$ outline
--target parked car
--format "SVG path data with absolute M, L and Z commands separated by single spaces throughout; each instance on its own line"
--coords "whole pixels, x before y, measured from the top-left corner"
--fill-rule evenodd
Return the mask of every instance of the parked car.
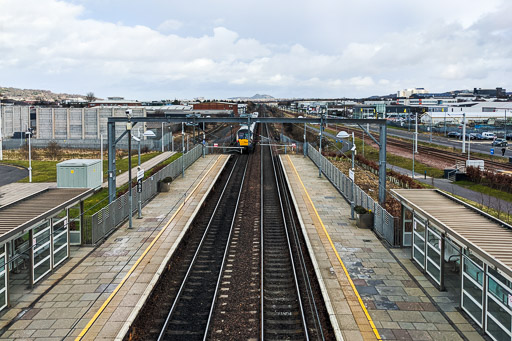
M 450 137 L 459 138 L 461 137 L 461 133 L 454 131 L 452 131 L 448 133 L 447 136 Z
M 482 140 L 483 138 L 482 134 L 478 133 L 472 133 L 470 134 L 471 138 L 471 139 Z
M 483 139 L 492 140 L 497 136 L 494 133 L 490 132 L 484 132 L 482 133 Z
M 492 143 L 492 146 L 505 147 L 507 146 L 507 141 L 505 139 L 501 138 L 499 138 L 495 139 Z
M 506 133 L 506 139 L 508 140 L 512 140 L 512 133 L 508 133 L 507 135 Z

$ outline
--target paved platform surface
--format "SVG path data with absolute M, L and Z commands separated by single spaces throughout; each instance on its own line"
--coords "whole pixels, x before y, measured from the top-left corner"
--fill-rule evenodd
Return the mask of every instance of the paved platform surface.
M 176 153 L 177 152 L 168 151 L 162 153 L 147 161 L 142 163 L 141 166 L 142 169 L 148 170 L 152 168 L 158 164 L 164 161 Z M 119 187 L 127 183 L 128 183 L 128 171 L 119 174 L 116 178 L 116 187 Z M 138 166 L 135 163 L 135 167 L 132 167 L 132 177 L 135 178 L 136 176 Z M 108 187 L 108 180 L 102 184 L 102 188 Z
M 371 230 L 357 228 L 354 221 L 350 220 L 350 206 L 325 177 L 319 178 L 317 167 L 307 158 L 300 156 L 283 156 L 284 165 L 319 265 L 331 304 L 345 340 L 372 340 L 380 338 L 386 340 L 484 340 L 480 335 L 455 307 L 455 303 L 450 304 L 446 298 L 450 294 L 437 290 L 415 266 L 410 260 L 410 250 L 397 249 L 392 251 L 386 247 Z M 359 295 L 365 308 L 356 300 Z M 377 328 L 373 331 L 372 324 Z
M 197 160 L 186 172 L 186 177 L 174 180 L 170 193 L 161 193 L 143 208 L 143 219 L 133 219 L 134 229 L 128 230 L 126 224 L 117 229 L 103 244 L 96 248 L 81 247 L 73 249 L 69 260 L 41 283 L 33 288 L 22 288 L 11 308 L 0 317 L 0 339 L 11 340 L 73 340 L 82 332 L 84 340 L 113 340 L 133 315 L 134 307 L 139 306 L 142 297 L 147 294 L 166 258 L 192 214 L 199 205 L 228 157 L 224 155 L 211 155 Z M 191 194 L 183 206 L 184 197 Z M 141 259 L 143 252 L 147 254 Z

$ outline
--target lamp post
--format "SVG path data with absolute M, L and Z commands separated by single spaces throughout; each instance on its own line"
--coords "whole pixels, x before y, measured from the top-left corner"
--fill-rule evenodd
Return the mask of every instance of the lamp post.
M 31 158 L 31 135 L 32 133 L 29 128 L 25 133 L 26 136 L 28 136 L 28 140 L 29 146 L 28 144 L 29 150 L 29 168 L 28 166 L 29 174 L 29 181 L 31 184 L 32 180 L 32 175 Z
M 303 152 L 305 158 L 306 156 L 306 142 L 307 144 L 306 137 L 306 133 L 307 135 L 306 128 L 306 123 L 304 123 L 304 137 Z
M 506 115 L 507 109 L 504 110 L 505 120 L 505 135 L 504 137 L 506 141 L 507 139 L 507 119 Z M 1 141 L 1 136 L 0 139 Z M 1 151 L 1 146 L 0 149 Z
M 2 104 L 0 99 L 0 160 L 3 160 L 3 143 L 2 126 Z
M 319 151 L 321 157 L 322 155 L 322 141 L 323 123 L 323 113 L 321 116 L 320 131 L 319 135 L 320 139 L 319 144 Z M 319 175 L 317 176 L 321 177 L 322 171 L 321 162 L 320 160 L 319 167 Z
M 417 153 L 418 153 L 417 146 L 418 148 L 418 114 L 416 111 L 415 116 L 415 147 L 414 152 Z
M 132 220 L 132 212 L 133 214 L 132 205 L 132 175 L 131 170 L 132 166 L 131 161 L 131 142 L 132 138 L 131 133 L 132 128 L 131 117 L 131 110 L 126 110 L 126 114 L 128 117 L 128 121 L 126 125 L 126 128 L 128 132 L 128 167 L 129 167 L 128 171 L 129 181 L 128 180 L 129 188 L 129 229 L 133 229 Z
M 132 135 L 133 139 L 138 142 L 138 170 L 141 170 L 141 139 L 140 128 L 138 128 L 137 131 L 138 135 L 137 137 Z M 137 218 L 140 219 L 142 218 L 141 204 L 142 194 L 138 192 L 138 214 Z M 144 138 L 145 137 L 154 137 L 156 136 L 154 132 L 150 130 L 147 131 L 143 133 Z
M 184 177 L 184 172 L 185 168 L 184 163 L 185 149 L 184 134 L 185 136 L 184 127 L 184 122 L 182 122 L 182 158 L 181 156 L 182 162 L 182 177 Z
M 164 122 L 162 122 L 161 125 L 162 136 L 161 143 L 161 151 L 164 152 Z
M 355 168 L 355 162 L 354 162 L 356 150 L 354 132 L 352 132 L 352 148 L 351 148 L 352 174 L 354 174 Z M 354 219 L 355 201 L 355 175 L 352 180 L 352 191 L 351 210 L 351 219 Z

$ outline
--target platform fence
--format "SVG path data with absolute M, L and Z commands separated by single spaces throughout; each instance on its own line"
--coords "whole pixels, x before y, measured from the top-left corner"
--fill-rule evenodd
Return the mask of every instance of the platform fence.
M 394 217 L 383 208 L 379 203 L 375 201 L 358 186 L 352 184 L 353 181 L 322 155 L 312 146 L 308 144 L 307 150 L 309 158 L 318 166 L 321 165 L 322 172 L 338 190 L 348 203 L 354 201 L 356 206 L 361 206 L 374 213 L 374 224 L 373 229 L 377 235 L 385 240 L 392 246 L 398 246 L 394 227 L 395 221 Z
M 115 200 L 99 211 L 92 215 L 84 217 L 84 230 L 82 234 L 82 245 L 94 245 L 107 236 L 128 219 L 130 210 L 129 205 L 129 193 L 127 192 Z M 142 182 L 142 193 L 137 193 L 136 185 L 132 187 L 132 216 L 137 213 L 139 196 L 141 196 L 142 207 L 153 198 L 157 193 L 158 182 L 167 177 L 171 177 L 175 178 L 181 175 L 183 168 L 187 169 L 191 165 L 203 154 L 202 145 L 198 145 L 182 156 L 169 164 Z

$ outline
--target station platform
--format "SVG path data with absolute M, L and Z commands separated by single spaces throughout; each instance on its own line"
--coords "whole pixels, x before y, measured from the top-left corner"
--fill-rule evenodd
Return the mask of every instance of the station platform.
M 281 155 L 282 159 L 291 188 L 312 248 L 324 286 L 324 294 L 332 307 L 331 320 L 336 320 L 344 340 L 485 340 L 455 307 L 455 303 L 450 301 L 450 293 L 438 291 L 414 265 L 410 259 L 410 249 L 391 249 L 386 247 L 371 230 L 357 228 L 350 215 L 350 206 L 336 189 L 324 176 L 318 178 L 318 169 L 309 158 L 296 155 Z
M 199 159 L 186 171 L 186 176 L 172 181 L 170 193 L 161 193 L 143 208 L 143 219 L 133 219 L 134 228 L 130 230 L 126 224 L 118 229 L 103 243 L 97 247 L 82 247 L 73 249 L 69 260 L 41 283 L 32 289 L 21 288 L 16 303 L 0 317 L 0 340 L 121 340 L 157 280 L 169 258 L 228 158 L 226 155 L 210 155 Z M 438 291 L 409 260 L 407 252 L 402 249 L 388 249 L 371 230 L 357 228 L 350 218 L 350 206 L 325 177 L 318 178 L 318 169 L 309 159 L 296 155 L 281 155 L 283 163 L 308 240 L 323 293 L 338 339 L 347 341 L 362 340 L 484 340 L 460 312 L 447 302 L 447 293 Z
M 171 192 L 161 193 L 142 209 L 143 219 L 133 219 L 133 229 L 128 229 L 127 223 L 116 230 L 107 240 L 97 247 L 81 247 L 72 249 L 69 260 L 41 283 L 33 288 L 19 286 L 17 298 L 9 309 L 0 318 L 0 339 L 11 340 L 73 340 L 78 337 L 84 340 L 115 340 L 118 334 L 123 335 L 156 282 L 166 263 L 191 221 L 191 218 L 200 207 L 228 159 L 228 155 L 212 155 L 199 159 L 187 169 L 184 178 L 180 177 L 171 183 Z

